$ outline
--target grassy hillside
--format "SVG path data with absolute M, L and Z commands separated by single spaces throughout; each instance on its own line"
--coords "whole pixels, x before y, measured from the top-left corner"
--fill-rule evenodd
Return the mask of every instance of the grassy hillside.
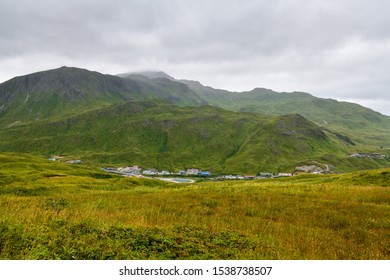
M 298 114 L 324 128 L 346 135 L 357 143 L 370 146 L 377 148 L 381 146 L 390 149 L 390 118 L 372 110 L 356 104 L 329 99 L 319 98 L 303 92 L 276 92 L 268 89 L 260 88 L 245 92 L 231 92 L 206 86 L 196 81 L 186 80 L 176 80 L 172 77 L 162 72 L 146 72 L 137 74 L 139 78 L 143 76 L 147 80 L 151 81 L 163 78 L 185 84 L 195 92 L 202 99 L 210 105 L 230 110 L 236 111 L 260 113 L 265 115 L 276 116 L 291 114 Z
M 138 101 L 125 103 L 90 112 L 58 121 L 45 121 L 11 127 L 0 132 L 0 151 L 11 151 L 40 154 L 47 156 L 65 154 L 102 164 L 133 164 L 148 168 L 175 170 L 195 167 L 209 170 L 214 173 L 227 172 L 247 172 L 255 174 L 264 169 L 271 169 L 276 172 L 278 168 L 292 170 L 300 161 L 313 160 L 336 165 L 340 171 L 379 167 L 389 163 L 388 159 L 379 160 L 365 159 L 355 166 L 347 166 L 343 165 L 348 159 L 349 146 L 345 146 L 344 142 L 319 128 L 314 124 L 297 115 L 293 115 L 271 119 L 252 114 L 233 112 L 208 106 L 191 108 L 177 107 L 158 101 Z
M 244 141 L 250 127 L 260 119 L 253 115 L 235 113 L 209 107 L 189 108 L 176 107 L 157 101 L 143 101 L 126 103 L 84 114 L 61 121 L 36 123 L 26 126 L 13 127 L 3 131 L 0 146 L 2 151 L 9 151 L 32 152 L 48 155 L 59 154 L 69 154 L 78 155 L 95 162 L 125 164 L 136 164 L 151 168 L 163 168 L 174 169 L 196 167 L 220 169 L 220 162 L 235 150 Z
M 155 72 L 126 75 L 122 77 L 107 75 L 78 68 L 62 67 L 57 69 L 40 72 L 20 77 L 16 77 L 0 85 L 0 127 L 14 126 L 23 123 L 46 119 L 58 119 L 100 108 L 125 101 L 132 100 L 160 99 L 179 106 L 198 106 L 207 104 L 230 110 L 259 113 L 271 116 L 277 116 L 289 114 L 299 114 L 322 127 L 349 137 L 353 142 L 372 149 L 390 149 L 390 118 L 356 104 L 327 99 L 318 98 L 306 93 L 297 92 L 287 93 L 280 93 L 265 89 L 258 88 L 248 92 L 230 92 L 207 87 L 195 81 L 181 80 L 176 80 L 164 73 Z
M 234 172 L 235 162 L 245 162 L 247 166 L 242 166 L 242 171 L 248 168 L 248 165 L 261 166 L 275 173 L 288 171 L 294 173 L 294 167 L 299 165 L 302 161 L 310 159 L 323 159 L 322 162 L 334 164 L 323 158 L 328 155 L 332 155 L 339 159 L 345 157 L 346 151 L 340 148 L 337 142 L 332 139 L 313 123 L 308 121 L 299 115 L 285 115 L 287 116 L 277 117 L 256 125 L 251 134 L 236 154 L 229 159 L 226 165 L 231 166 L 230 171 Z
M 44 158 L 22 153 L 0 153 L 0 195 L 5 194 L 22 195 L 20 196 L 51 194 L 53 190 L 51 184 L 37 184 L 37 182 L 54 182 L 58 179 L 64 187 L 80 185 L 89 186 L 96 186 L 100 185 L 103 187 L 108 182 L 119 185 L 126 184 L 129 186 L 135 185 L 156 186 L 163 186 L 168 184 L 158 181 L 152 181 L 133 178 L 129 179 L 118 175 L 108 173 L 96 167 L 87 165 L 78 165 L 56 162 Z M 62 190 L 55 190 L 56 194 Z M 75 189 L 75 193 L 79 192 Z
M 3 124 L 15 124 L 54 117 L 59 117 L 79 113 L 85 110 L 96 108 L 100 108 L 122 100 L 129 100 L 135 98 L 128 93 L 132 90 L 118 77 L 112 76 L 106 76 L 102 74 L 81 69 L 73 68 L 63 67 L 58 69 L 35 73 L 20 77 L 16 77 L 0 85 L 0 103 L 4 109 L 0 113 L 0 122 Z M 133 95 L 140 95 L 135 91 Z
M 289 114 L 299 114 L 320 126 L 346 135 L 357 143 L 375 148 L 382 147 L 390 149 L 390 118 L 374 111 L 356 104 L 328 99 L 318 98 L 307 93 L 300 92 L 284 93 L 275 92 L 271 90 L 259 88 L 246 92 L 231 92 L 222 90 L 214 89 L 193 81 L 181 80 L 181 82 L 185 83 L 209 104 L 230 110 L 248 112 L 255 112 L 275 116 Z
M 195 92 L 189 89 L 186 85 L 165 79 L 153 82 L 149 82 L 144 79 L 124 79 L 116 76 L 108 75 L 77 68 L 62 67 L 57 69 L 40 72 L 20 77 L 16 77 L 0 85 L 0 126 L 17 125 L 21 123 L 45 119 L 64 117 L 103 107 L 128 100 L 161 99 L 180 106 L 198 106 L 202 101 Z
M 390 207 L 390 170 L 386 169 L 339 175 L 307 176 L 298 176 L 291 179 L 276 179 L 240 182 L 221 182 L 172 185 L 155 180 L 130 179 L 102 173 L 92 168 L 62 164 L 19 154 L 0 154 L 1 179 L 7 178 L 7 182 L 0 180 L 0 259 L 318 259 L 389 259 Z

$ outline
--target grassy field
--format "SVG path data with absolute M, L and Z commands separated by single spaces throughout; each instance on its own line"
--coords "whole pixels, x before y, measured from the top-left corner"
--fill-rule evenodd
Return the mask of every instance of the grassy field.
M 339 175 L 299 176 L 292 179 L 277 179 L 234 182 L 206 182 L 190 184 L 171 184 L 157 180 L 126 178 L 105 173 L 93 167 L 70 165 L 19 154 L 0 154 L 0 259 L 390 259 L 390 169 L 384 169 Z

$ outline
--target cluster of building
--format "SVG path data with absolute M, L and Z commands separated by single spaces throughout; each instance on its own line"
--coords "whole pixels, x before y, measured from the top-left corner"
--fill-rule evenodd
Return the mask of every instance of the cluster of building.
M 178 176 L 201 177 L 207 177 L 211 176 L 211 172 L 195 168 L 188 169 L 177 172 L 173 172 L 165 170 L 160 171 L 156 169 L 143 169 L 136 165 L 134 166 L 128 166 L 116 168 L 117 167 L 110 167 L 102 168 L 103 171 L 119 174 L 125 176 L 159 176 L 163 177 L 166 176 Z M 239 174 L 222 175 L 214 178 L 218 180 L 249 180 L 271 178 L 289 177 L 303 173 L 314 174 L 322 174 L 330 172 L 329 167 L 326 163 L 326 170 L 316 165 L 304 165 L 295 167 L 295 173 L 283 173 L 281 172 L 276 174 L 269 172 L 261 172 L 257 175 L 237 175 Z M 361 158 L 367 157 L 372 158 L 384 158 L 388 156 L 372 153 L 370 154 L 352 154 L 349 156 Z M 73 160 L 67 160 L 66 163 L 75 164 L 79 164 L 83 162 L 78 159 Z M 55 161 L 64 158 L 61 156 L 54 156 L 48 159 Z
M 295 172 L 293 173 L 282 172 L 276 173 L 275 174 L 270 172 L 260 172 L 257 176 L 249 175 L 225 175 L 218 177 L 218 179 L 227 180 L 251 180 L 256 179 L 277 178 L 290 177 L 295 175 L 304 174 L 325 174 L 330 172 L 329 168 L 330 167 L 326 164 L 325 163 L 326 169 L 324 169 L 316 165 L 308 165 L 296 166 L 295 168 Z
M 211 175 L 211 172 L 207 171 L 203 171 L 199 169 L 192 169 L 182 170 L 176 173 L 164 170 L 160 171 L 156 169 L 147 169 L 143 170 L 143 169 L 137 166 L 129 166 L 125 167 L 114 168 L 110 167 L 104 168 L 102 169 L 108 172 L 120 174 L 126 176 L 137 176 L 141 175 L 150 176 L 168 176 L 172 175 L 185 176 L 196 176 L 207 177 Z
M 110 167 L 102 168 L 103 170 L 108 172 L 115 173 L 127 176 L 135 176 L 139 175 L 152 176 L 171 176 L 169 175 L 181 176 L 208 177 L 212 175 L 212 172 L 206 171 L 200 169 L 192 168 L 184 170 L 180 170 L 179 172 L 172 172 L 165 170 L 160 171 L 156 169 L 143 169 L 136 165 L 134 166 L 129 166 L 116 168 L 114 167 Z M 278 173 L 276 174 L 268 172 L 260 172 L 259 175 L 241 175 L 237 174 L 231 175 L 224 175 L 217 177 L 217 179 L 238 180 L 243 180 L 262 179 L 266 178 L 287 177 L 295 175 L 291 173 Z
M 105 171 L 122 175 L 127 176 L 173 176 L 171 175 L 178 176 L 203 177 L 209 177 L 211 174 L 211 172 L 193 168 L 185 170 L 181 170 L 177 173 L 164 170 L 160 171 L 156 169 L 143 169 L 138 166 L 127 166 L 125 167 L 118 167 L 120 168 L 111 167 L 101 168 Z M 270 178 L 285 177 L 289 177 L 294 175 L 291 173 L 281 173 L 275 174 L 267 172 L 261 172 L 258 176 L 252 175 L 223 175 L 216 178 L 216 179 L 221 180 L 248 180 Z
M 173 172 L 165 170 L 160 171 L 156 169 L 143 169 L 136 165 L 134 166 L 128 166 L 116 168 L 117 167 L 110 167 L 102 168 L 103 171 L 119 174 L 125 176 L 152 176 L 150 177 L 159 176 L 163 177 L 168 176 L 178 176 L 201 177 L 207 177 L 211 176 L 211 172 L 195 168 L 185 169 L 187 170 L 181 170 L 178 172 Z M 283 173 L 281 172 L 276 174 L 269 172 L 261 172 L 257 175 L 237 175 L 239 174 L 222 175 L 214 178 L 220 180 L 249 180 L 271 178 L 289 177 L 303 173 L 316 174 L 321 174 L 328 173 L 330 168 L 326 164 L 326 170 L 324 170 L 320 167 L 316 165 L 304 165 L 295 167 L 295 173 Z M 354 157 L 358 157 L 383 158 L 387 156 L 383 155 L 372 153 L 374 154 L 353 154 L 349 156 Z M 66 163 L 75 164 L 79 164 L 83 162 L 78 159 L 73 160 L 67 160 Z M 48 159 L 55 161 L 64 158 L 61 156 L 54 156 Z
M 275 174 L 267 172 L 260 172 L 258 176 L 252 175 L 224 175 L 217 177 L 217 179 L 226 180 L 246 180 L 263 179 L 272 178 L 289 177 L 294 175 L 291 173 L 281 173 Z
M 128 166 L 116 168 L 112 167 L 101 168 L 105 171 L 122 175 L 127 176 L 168 176 L 178 176 L 201 177 L 207 177 L 211 176 L 211 172 L 193 168 L 185 170 L 181 170 L 178 172 L 172 172 L 165 170 L 160 171 L 156 169 L 143 169 L 138 166 Z M 257 175 L 242 175 L 236 174 L 222 175 L 215 178 L 218 180 L 249 180 L 260 179 L 273 178 L 290 177 L 301 173 L 320 174 L 324 171 L 317 166 L 311 165 L 313 166 L 300 166 L 296 168 L 297 173 L 281 173 L 261 172 Z

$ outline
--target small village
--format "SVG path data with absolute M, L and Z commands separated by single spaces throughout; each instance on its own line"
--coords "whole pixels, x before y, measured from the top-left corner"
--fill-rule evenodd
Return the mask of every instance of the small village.
M 212 172 L 196 168 L 191 168 L 175 172 L 164 170 L 158 170 L 154 168 L 150 169 L 143 169 L 137 165 L 121 167 L 105 167 L 101 169 L 107 172 L 129 177 L 153 178 L 160 179 L 170 179 L 167 177 L 187 177 L 200 180 L 200 179 L 219 180 L 252 180 L 261 179 L 278 178 L 289 177 L 301 174 L 327 174 L 331 173 L 328 165 L 324 164 L 325 168 L 322 168 L 317 165 L 309 165 L 295 166 L 295 173 L 281 172 L 276 173 L 268 172 L 261 172 L 255 175 L 229 174 L 212 174 Z M 73 159 L 64 161 L 69 164 L 81 164 L 83 160 L 77 159 Z M 177 180 L 170 178 L 176 182 L 194 182 L 194 180 L 187 180 L 183 179 Z M 60 156 L 54 156 L 48 159 L 54 161 L 64 158 Z
M 151 177 L 160 176 L 174 176 L 203 177 L 209 177 L 211 174 L 211 172 L 193 168 L 185 170 L 182 170 L 178 172 L 173 172 L 165 170 L 160 171 L 156 169 L 147 169 L 143 170 L 143 169 L 137 166 L 127 166 L 125 167 L 118 167 L 120 168 L 110 167 L 103 168 L 101 169 L 107 172 L 119 174 L 125 176 L 136 176 L 140 177 L 145 176 Z
M 138 166 L 129 166 L 116 168 L 114 167 L 106 167 L 101 169 L 107 172 L 119 174 L 124 176 L 145 177 L 151 177 L 155 178 L 160 177 L 166 177 L 173 176 L 188 177 L 207 178 L 217 180 L 250 180 L 261 179 L 276 178 L 289 177 L 300 174 L 304 173 L 315 174 L 322 174 L 325 172 L 320 167 L 313 165 L 309 165 L 307 166 L 296 166 L 296 173 L 291 173 L 281 172 L 276 174 L 269 172 L 261 172 L 256 175 L 243 175 L 237 174 L 213 175 L 210 171 L 206 171 L 199 169 L 195 168 L 191 168 L 186 170 L 181 170 L 178 172 L 172 172 L 165 170 L 160 171 L 156 169 L 146 169 L 144 170 Z

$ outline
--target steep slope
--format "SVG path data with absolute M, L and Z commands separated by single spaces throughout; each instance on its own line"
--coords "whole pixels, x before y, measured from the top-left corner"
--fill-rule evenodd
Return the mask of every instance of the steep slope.
M 218 169 L 226 157 L 237 149 L 244 140 L 250 129 L 260 118 L 249 114 L 231 112 L 207 106 L 194 108 L 185 108 L 175 107 L 159 101 L 138 101 L 111 106 L 107 108 L 90 112 L 63 120 L 50 122 L 44 121 L 15 127 L 11 127 L 0 132 L 0 151 L 10 151 L 29 152 L 49 155 L 58 154 L 73 154 L 96 162 L 130 164 L 137 164 L 151 168 L 182 168 L 197 167 Z
M 262 170 L 289 171 L 302 161 L 316 160 L 324 164 L 330 163 L 338 165 L 340 171 L 382 166 L 389 162 L 368 159 L 355 166 L 348 166 L 341 163 L 348 161 L 348 146 L 344 146 L 341 140 L 322 130 L 314 124 L 297 115 L 269 119 L 254 114 L 234 112 L 208 106 L 196 107 L 176 107 L 160 101 L 132 101 L 56 121 L 44 121 L 7 128 L 0 132 L 0 151 L 14 151 L 47 155 L 48 156 L 62 154 L 70 155 L 101 164 L 139 165 L 145 168 L 153 168 L 175 170 L 194 167 L 208 169 L 214 173 L 223 172 L 249 172 L 254 174 Z
M 383 147 L 390 148 L 390 117 L 386 116 L 357 104 L 329 99 L 318 98 L 307 93 L 299 92 L 293 92 L 289 93 L 281 92 L 275 92 L 269 89 L 257 88 L 251 91 L 245 92 L 231 92 L 204 86 L 198 82 L 185 80 L 179 81 L 187 85 L 209 104 L 213 106 L 217 106 L 225 109 L 237 111 L 260 113 L 275 116 L 289 114 L 299 114 L 320 126 L 346 135 L 353 140 L 363 145 L 375 148 Z
M 274 172 L 293 171 L 292 167 L 302 164 L 302 162 L 316 159 L 318 161 L 331 163 L 323 157 L 331 156 L 337 158 L 341 158 L 345 157 L 345 151 L 338 146 L 335 141 L 316 125 L 297 114 L 292 115 L 287 115 L 270 119 L 256 125 L 251 134 L 238 152 L 228 160 L 226 164 L 227 168 L 233 171 L 235 162 L 242 162 L 245 158 L 246 166 L 242 169 L 253 169 L 252 166 L 260 167 L 266 167 Z
M 57 69 L 40 72 L 20 77 L 16 77 L 0 85 L 0 125 L 14 125 L 24 122 L 46 119 L 53 117 L 57 118 L 74 114 L 79 114 L 86 110 L 101 108 L 116 103 L 130 100 L 161 99 L 177 105 L 194 106 L 199 105 L 201 100 L 185 85 L 166 79 L 158 85 L 151 83 L 146 80 L 134 79 L 124 79 L 116 76 L 108 75 L 77 68 L 62 67 Z
M 119 101 L 140 98 L 139 92 L 134 84 L 126 83 L 120 78 L 76 68 L 62 67 L 58 69 L 35 73 L 28 75 L 14 78 L 0 85 L 0 102 L 2 109 L 0 115 L 0 122 L 7 125 L 17 122 L 33 121 L 53 117 L 59 117 L 79 113 L 85 110 L 102 107 Z

